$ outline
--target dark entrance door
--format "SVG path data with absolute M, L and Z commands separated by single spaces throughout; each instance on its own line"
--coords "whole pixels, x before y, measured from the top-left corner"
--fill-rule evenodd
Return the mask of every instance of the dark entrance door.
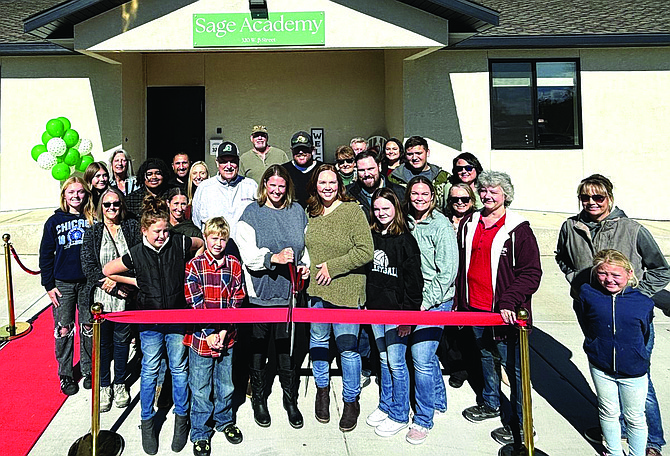
M 187 152 L 192 162 L 205 159 L 205 154 L 205 104 L 205 87 L 147 87 L 147 157 L 155 157 L 160 158 L 170 165 L 175 154 L 179 152 Z

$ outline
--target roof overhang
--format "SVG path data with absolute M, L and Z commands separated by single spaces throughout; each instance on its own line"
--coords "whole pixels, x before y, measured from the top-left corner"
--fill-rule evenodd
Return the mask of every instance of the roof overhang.
M 662 34 L 620 34 L 598 35 L 589 34 L 571 35 L 508 36 L 501 37 L 491 36 L 473 36 L 449 47 L 453 49 L 513 49 L 536 48 L 572 48 L 595 47 L 634 47 L 657 46 L 670 46 L 670 34 Z

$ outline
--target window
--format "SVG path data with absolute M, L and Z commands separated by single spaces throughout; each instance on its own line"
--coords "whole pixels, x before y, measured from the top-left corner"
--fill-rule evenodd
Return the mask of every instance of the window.
M 578 148 L 582 147 L 581 124 L 581 113 L 579 87 L 579 66 L 577 60 L 492 60 L 490 65 L 492 149 L 559 149 Z

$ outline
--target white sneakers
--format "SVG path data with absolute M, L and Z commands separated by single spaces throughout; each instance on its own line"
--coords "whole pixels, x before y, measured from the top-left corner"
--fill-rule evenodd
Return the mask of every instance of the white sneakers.
M 409 423 L 401 423 L 394 421 L 387 416 L 375 429 L 375 433 L 379 436 L 384 437 L 388 437 L 392 436 L 396 434 L 407 427 Z
M 366 424 L 372 427 L 376 427 L 382 423 L 389 415 L 378 408 L 377 408 L 366 418 Z
M 110 385 L 106 387 L 100 387 L 100 412 L 107 412 L 111 409 L 112 403 L 112 389 Z
M 409 428 L 409 430 L 406 436 L 406 441 L 411 444 L 416 445 L 422 444 L 426 439 L 430 430 L 426 428 L 415 423 L 412 423 Z
M 124 408 L 128 406 L 130 402 L 130 397 L 128 392 L 124 384 L 114 384 L 114 403 L 117 408 Z

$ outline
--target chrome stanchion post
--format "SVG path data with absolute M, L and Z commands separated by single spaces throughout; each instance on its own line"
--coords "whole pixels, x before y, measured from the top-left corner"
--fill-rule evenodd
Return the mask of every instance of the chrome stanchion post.
M 529 319 L 529 312 L 525 309 L 520 309 L 517 314 L 518 321 L 522 322 L 519 326 L 519 336 L 521 371 L 522 408 L 523 422 L 524 446 L 520 448 L 516 448 L 511 444 L 506 445 L 500 449 L 499 455 L 504 456 L 547 456 L 544 452 L 535 448 L 534 444 L 532 408 L 530 364 L 529 336 L 530 328 L 527 323 Z
M 91 306 L 91 312 L 94 316 L 92 350 L 92 380 L 91 433 L 85 435 L 77 440 L 70 448 L 67 456 L 119 456 L 123 452 L 124 444 L 123 438 L 118 434 L 111 431 L 100 431 L 100 326 L 104 319 L 102 316 L 102 304 L 96 303 Z
M 6 233 L 2 237 L 4 244 L 7 296 L 8 305 L 9 325 L 0 328 L 0 340 L 12 340 L 27 334 L 31 328 L 31 323 L 23 322 L 16 323 L 15 318 L 13 284 L 11 269 L 10 244 L 10 235 Z

